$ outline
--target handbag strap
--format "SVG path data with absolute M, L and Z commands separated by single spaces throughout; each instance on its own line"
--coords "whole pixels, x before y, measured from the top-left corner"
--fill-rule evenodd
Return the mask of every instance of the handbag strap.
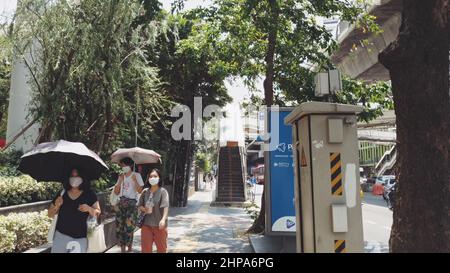
M 143 200 L 143 205 L 146 206 L 147 202 L 148 202 L 150 197 L 148 193 L 151 191 L 149 190 L 151 189 L 147 188 L 143 190 L 143 195 L 144 193 Z
M 163 197 L 163 195 L 161 191 L 160 197 L 161 196 L 159 204 L 159 208 L 161 209 L 161 205 Z M 162 191 L 162 188 L 161 186 L 159 190 Z
M 125 182 L 125 178 L 126 178 L 125 174 L 123 174 L 123 179 L 120 192 L 119 195 L 119 197 L 121 197 L 123 193 L 123 187 Z M 128 177 L 132 179 L 133 179 L 133 176 L 136 180 L 137 181 L 136 173 L 135 172 L 131 172 L 133 173 Z
M 118 197 L 121 197 L 123 193 L 123 189 L 125 181 L 125 175 L 123 175 L 123 179 L 120 190 Z

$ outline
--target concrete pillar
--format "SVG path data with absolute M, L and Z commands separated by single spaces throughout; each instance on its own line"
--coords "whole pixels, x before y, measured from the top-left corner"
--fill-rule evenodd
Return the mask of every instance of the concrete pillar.
M 29 110 L 32 99 L 32 91 L 29 83 L 30 79 L 30 74 L 28 69 L 22 60 L 21 61 L 18 57 L 14 62 L 11 74 L 11 86 L 9 100 L 7 127 L 6 142 L 8 143 L 27 125 L 31 122 L 32 118 L 29 116 L 30 114 Z M 22 134 L 14 143 L 11 147 L 12 149 L 26 151 L 32 148 L 39 134 L 39 124 L 35 124 Z M 29 53 L 26 59 L 30 59 Z
M 31 122 L 30 111 L 29 111 L 32 100 L 32 91 L 31 84 L 32 78 L 29 70 L 24 60 L 30 65 L 33 66 L 33 60 L 36 60 L 36 56 L 32 57 L 38 51 L 35 46 L 31 46 L 31 48 L 22 56 L 16 52 L 14 58 L 11 74 L 11 85 L 9 97 L 9 101 L 7 127 L 6 141 L 7 143 L 11 142 L 16 135 L 26 126 Z M 39 124 L 35 124 L 23 133 L 10 147 L 15 150 L 19 150 L 26 151 L 32 148 L 39 134 Z M 20 5 L 20 0 L 17 4 Z

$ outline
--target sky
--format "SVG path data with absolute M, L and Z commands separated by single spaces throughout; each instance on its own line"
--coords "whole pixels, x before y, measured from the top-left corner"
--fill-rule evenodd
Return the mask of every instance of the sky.
M 189 0 L 185 1 L 185 9 L 189 9 L 198 7 L 199 6 L 206 6 L 211 4 L 212 2 L 212 0 Z M 166 10 L 170 10 L 170 4 L 174 1 L 170 0 L 160 0 L 158 1 L 162 2 L 163 6 Z
M 4 16 L 5 12 L 10 14 L 16 7 L 17 5 L 17 0 L 0 0 L 0 14 Z M 200 6 L 204 6 L 208 5 L 212 3 L 212 0 L 187 0 L 185 3 L 185 9 L 189 9 L 194 8 Z M 171 4 L 174 0 L 158 0 L 163 4 L 163 8 L 167 10 L 170 10 Z
M 4 16 L 8 14 L 9 16 L 15 9 L 17 4 L 17 0 L 0 0 L 0 21 L 4 21 L 5 19 L 5 17 Z
M 3 14 L 6 10 L 6 12 L 10 12 L 14 10 L 17 4 L 17 0 L 0 0 L 0 14 Z M 187 0 L 185 3 L 185 9 L 190 9 L 195 7 L 208 5 L 212 3 L 212 0 Z M 174 0 L 161 0 L 159 1 L 163 4 L 163 8 L 167 10 L 170 10 L 171 4 Z
M 17 5 L 17 0 L 0 0 L 0 14 L 4 16 L 5 12 L 10 14 L 16 7 Z M 185 1 L 185 9 L 189 9 L 194 8 L 200 6 L 204 6 L 208 5 L 212 3 L 212 0 L 189 0 Z M 163 8 L 167 10 L 170 10 L 171 4 L 174 0 L 158 0 L 163 4 Z

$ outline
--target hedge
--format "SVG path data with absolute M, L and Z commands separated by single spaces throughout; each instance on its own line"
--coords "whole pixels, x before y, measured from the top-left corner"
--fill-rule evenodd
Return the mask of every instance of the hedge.
M 0 253 L 13 253 L 22 252 L 34 247 L 42 245 L 47 242 L 47 234 L 52 221 L 47 215 L 47 210 L 39 212 L 23 213 L 12 213 L 6 216 L 0 216 Z
M 29 176 L 24 175 L 17 177 L 0 177 L 0 207 L 16 205 L 53 199 L 62 188 L 60 183 L 50 182 L 39 183 Z
M 0 155 L 0 176 L 19 176 L 21 173 L 17 170 L 17 166 L 19 166 L 20 158 L 22 156 L 22 152 L 18 151 L 9 151 L 7 152 L 1 152 Z

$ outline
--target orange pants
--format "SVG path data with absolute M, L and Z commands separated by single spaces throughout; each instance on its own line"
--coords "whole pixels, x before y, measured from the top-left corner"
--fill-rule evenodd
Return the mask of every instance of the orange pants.
M 153 251 L 153 243 L 157 244 L 156 245 L 157 251 L 159 253 L 166 253 L 167 251 L 167 239 L 168 235 L 167 228 L 162 229 L 162 230 L 157 227 L 152 227 L 144 225 L 143 225 L 141 229 L 141 245 L 142 253 L 152 253 Z

